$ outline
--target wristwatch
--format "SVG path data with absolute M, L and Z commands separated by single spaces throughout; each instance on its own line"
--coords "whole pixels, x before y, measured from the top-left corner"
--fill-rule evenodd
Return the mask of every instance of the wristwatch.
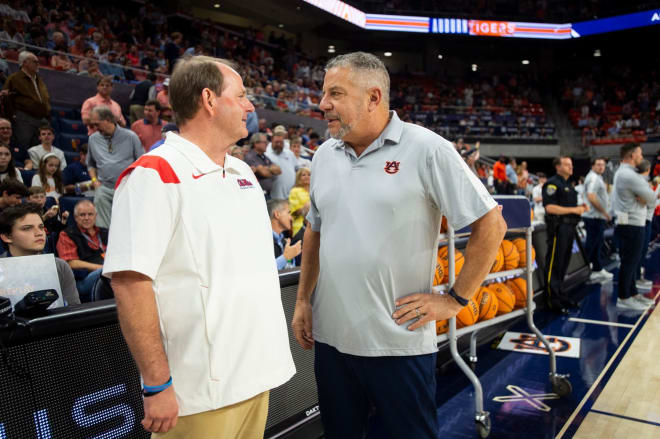
M 446 293 L 453 298 L 462 306 L 467 306 L 469 302 L 469 300 L 462 297 L 458 295 L 455 291 L 453 287 Z

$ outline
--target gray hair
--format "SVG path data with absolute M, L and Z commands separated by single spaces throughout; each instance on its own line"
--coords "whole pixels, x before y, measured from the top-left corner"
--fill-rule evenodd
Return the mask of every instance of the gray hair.
M 255 143 L 256 143 L 260 141 L 267 141 L 267 137 L 266 134 L 262 133 L 255 133 L 250 137 L 249 142 L 250 146 L 253 147 Z
M 288 209 L 289 202 L 285 199 L 272 199 L 267 202 L 267 208 L 270 219 L 273 219 L 275 212 L 279 212 L 285 209 Z
M 382 94 L 382 100 L 389 109 L 390 76 L 384 64 L 379 58 L 372 54 L 364 52 L 355 52 L 333 57 L 327 64 L 325 68 L 326 72 L 331 69 L 336 67 L 349 69 L 352 73 L 358 77 L 357 80 L 366 88 L 376 87 L 380 89 Z
M 105 106 L 96 106 L 98 107 L 94 107 L 91 111 L 96 114 L 99 118 L 101 120 L 109 121 L 113 123 L 116 123 L 116 119 L 110 108 L 109 108 Z
M 77 215 L 79 211 L 79 207 L 85 204 L 89 204 L 93 207 L 95 208 L 95 207 L 92 201 L 87 199 L 84 199 L 77 202 L 74 207 L 74 216 L 76 216 Z
M 637 172 L 641 174 L 642 173 L 649 171 L 651 167 L 651 163 L 647 160 L 645 159 L 641 161 L 641 162 L 637 167 Z
M 25 50 L 19 53 L 18 58 L 18 62 L 19 66 L 22 66 L 24 62 L 28 59 L 33 58 L 37 58 L 35 54 L 29 51 Z

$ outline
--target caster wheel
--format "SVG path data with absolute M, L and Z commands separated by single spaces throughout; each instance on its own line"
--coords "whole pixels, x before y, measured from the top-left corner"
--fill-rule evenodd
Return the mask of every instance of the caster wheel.
M 552 386 L 553 392 L 557 394 L 558 396 L 563 397 L 570 395 L 572 392 L 572 386 L 569 380 L 565 377 L 561 376 L 558 376 L 553 379 Z
M 487 413 L 482 420 L 475 420 L 475 424 L 478 435 L 479 438 L 484 439 L 488 437 L 490 433 L 491 427 L 490 418 Z
M 471 370 L 474 371 L 476 370 L 476 367 L 477 363 L 475 362 L 470 362 L 468 363 Z

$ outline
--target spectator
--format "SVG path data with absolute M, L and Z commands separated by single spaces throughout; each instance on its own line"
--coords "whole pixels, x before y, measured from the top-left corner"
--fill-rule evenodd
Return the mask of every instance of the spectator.
M 103 106 L 109 109 L 114 116 L 114 120 L 122 127 L 126 127 L 126 122 L 123 116 L 120 105 L 110 97 L 113 89 L 113 84 L 111 79 L 107 77 L 100 77 L 97 82 L 97 93 L 96 95 L 85 100 L 81 109 L 81 115 L 83 122 L 87 127 L 89 136 L 96 132 L 96 127 L 90 125 L 91 113 L 92 109 L 98 106 Z
M 94 195 L 94 188 L 86 166 L 88 149 L 88 144 L 86 143 L 81 145 L 79 153 L 79 160 L 75 161 L 75 160 L 64 169 L 62 176 L 66 191 L 70 192 L 69 188 L 73 185 L 73 192 L 78 196 L 83 195 L 93 197 Z
M 148 152 L 150 147 L 155 143 L 162 138 L 162 130 L 165 124 L 160 117 L 160 113 L 161 107 L 158 101 L 154 100 L 150 100 L 145 103 L 143 110 L 144 118 L 136 121 L 131 126 L 131 130 L 137 134 L 143 146 L 145 152 Z
M 281 173 L 275 177 L 270 194 L 272 199 L 288 199 L 289 193 L 295 182 L 297 163 L 297 157 L 289 150 L 284 149 L 284 135 L 280 132 L 275 132 L 272 137 L 271 146 L 272 144 L 272 152 L 265 155 L 276 165 L 280 168 Z
M 176 62 L 181 54 L 181 46 L 183 39 L 183 35 L 179 32 L 173 32 L 171 35 L 171 40 L 165 45 L 164 52 L 165 57 L 167 60 L 169 69 L 168 73 L 172 73 L 174 67 Z
M 153 144 L 149 149 L 149 151 L 153 150 L 157 148 L 164 143 L 164 142 L 166 138 L 166 134 L 171 131 L 178 134 L 179 133 L 179 129 L 175 123 L 166 123 L 168 124 L 164 125 L 161 131 L 161 139 L 160 139 Z
M 311 169 L 311 160 L 301 157 L 302 138 L 297 136 L 293 136 L 290 141 L 290 148 L 291 152 L 295 155 L 296 159 L 296 168 L 306 168 Z
M 538 180 L 538 184 L 533 187 L 532 194 L 532 200 L 534 205 L 533 209 L 534 215 L 534 219 L 540 222 L 544 222 L 545 210 L 543 203 L 542 189 L 547 180 L 547 178 L 545 174 L 541 172 L 537 173 Z
M 50 65 L 53 69 L 61 71 L 68 72 L 77 73 L 78 71 L 75 64 L 71 60 L 66 54 L 62 53 L 56 53 L 51 57 L 50 61 Z
M 511 157 L 507 165 L 506 164 L 505 172 L 507 180 L 507 194 L 514 194 L 518 193 L 517 187 L 518 185 L 518 177 L 516 171 L 516 158 Z
M 103 75 L 107 76 L 112 80 L 122 80 L 126 79 L 125 74 L 123 68 L 119 65 L 118 54 L 116 51 L 112 50 L 108 52 L 107 62 L 103 62 L 99 63 L 99 69 Z
M 658 194 L 654 189 L 652 185 L 649 184 L 651 189 L 656 196 L 655 202 L 646 204 L 646 217 L 644 237 L 642 248 L 642 252 L 636 273 L 636 287 L 641 290 L 651 291 L 653 284 L 651 280 L 644 278 L 643 267 L 651 238 L 652 230 L 652 221 L 657 202 Z M 644 159 L 637 167 L 637 171 L 647 182 L 649 179 L 651 164 L 649 161 Z
M 165 78 L 163 85 L 163 89 L 157 93 L 156 99 L 159 103 L 161 108 L 160 116 L 168 122 L 172 120 L 172 111 L 169 100 L 169 78 Z
M 19 54 L 18 61 L 20 70 L 9 76 L 1 93 L 9 96 L 15 111 L 14 130 L 15 143 L 18 148 L 27 151 L 28 147 L 38 143 L 39 128 L 42 124 L 47 123 L 47 119 L 50 115 L 50 97 L 46 85 L 38 73 L 39 61 L 36 55 L 27 51 L 23 51 Z
M 243 161 L 244 159 L 244 151 L 243 147 L 236 145 L 235 145 L 230 148 L 229 153 L 230 155 Z
M 29 194 L 27 198 L 27 201 L 41 207 L 41 216 L 47 231 L 47 233 L 58 233 L 66 227 L 66 223 L 69 217 L 69 212 L 67 211 L 60 213 L 58 204 L 54 204 L 48 208 L 46 208 L 47 195 L 45 189 L 40 186 L 33 186 L 28 189 Z
M 12 138 L 12 126 L 10 121 L 4 118 L 0 118 L 0 145 L 3 145 L 11 150 L 12 156 L 14 161 L 23 165 L 24 169 L 31 170 L 33 167 L 32 163 L 29 159 L 29 156 L 26 148 L 18 148 L 15 141 Z
M 107 229 L 110 223 L 111 211 L 115 185 L 119 175 L 145 152 L 139 139 L 135 133 L 116 124 L 113 112 L 108 107 L 100 106 L 92 110 L 88 119 L 89 125 L 98 130 L 89 138 L 87 162 L 88 171 L 95 189 L 94 201 L 97 211 L 97 218 L 96 225 Z
M 62 180 L 62 172 L 60 168 L 60 159 L 53 153 L 48 153 L 42 157 L 39 163 L 38 172 L 33 177 L 31 184 L 31 186 L 41 186 L 45 189 L 47 196 L 57 199 L 64 194 L 64 188 Z
M 75 282 L 82 301 L 87 302 L 93 300 L 91 296 L 92 290 L 95 283 L 101 275 L 108 238 L 108 229 L 95 226 L 96 216 L 96 210 L 94 204 L 88 200 L 82 200 L 77 202 L 74 208 L 74 214 L 75 224 L 60 233 L 57 245 L 57 251 L 59 256 L 68 263 L 72 270 L 83 270 L 87 273 L 84 278 Z
M 23 183 L 13 179 L 6 179 L 0 183 L 0 211 L 13 206 L 20 204 L 23 197 L 27 197 L 29 195 L 27 187 Z
M 46 244 L 46 238 L 45 227 L 40 215 L 41 208 L 37 205 L 29 203 L 24 205 L 4 209 L 0 215 L 0 238 L 9 251 L 4 252 L 0 257 L 12 257 L 29 256 L 41 254 Z M 70 267 L 61 258 L 54 258 L 63 299 L 66 305 L 78 305 L 80 301 L 73 273 Z
M 131 125 L 138 120 L 144 118 L 144 108 L 145 104 L 149 99 L 149 93 L 154 84 L 156 77 L 153 73 L 149 73 L 145 79 L 137 84 L 131 93 L 130 98 L 130 121 Z
M 271 225 L 273 237 L 275 259 L 278 271 L 288 268 L 296 266 L 295 259 L 302 253 L 302 246 L 301 235 L 296 236 L 292 239 L 286 235 L 290 236 L 292 224 L 292 218 L 289 209 L 289 204 L 286 200 L 276 199 L 271 199 L 267 204 Z
M 0 144 L 0 183 L 6 179 L 13 179 L 23 183 L 21 173 L 16 169 L 12 156 L 11 148 L 4 144 Z
M 496 193 L 501 195 L 508 193 L 507 181 L 506 168 L 505 162 L 506 160 L 504 156 L 500 156 L 497 162 L 493 166 L 493 170 L 494 184 Z
M 604 242 L 604 231 L 607 224 L 611 219 L 608 212 L 609 198 L 606 185 L 602 177 L 605 167 L 605 159 L 601 157 L 597 157 L 592 160 L 591 171 L 588 173 L 584 182 L 583 197 L 584 201 L 590 209 L 582 214 L 582 216 L 586 232 L 586 238 L 585 247 L 588 262 L 591 263 L 592 272 L 590 276 L 590 280 L 595 281 L 604 281 L 613 279 L 613 275 L 604 269 L 602 258 Z
M 280 175 L 282 171 L 279 166 L 273 163 L 266 155 L 267 142 L 266 135 L 262 133 L 255 133 L 250 139 L 251 149 L 245 153 L 245 157 L 244 161 L 249 165 L 257 177 L 259 183 L 267 198 L 270 198 L 270 194 L 275 178 Z
M 272 141 L 272 137 L 276 135 L 280 135 L 283 139 L 283 148 L 289 151 L 290 147 L 288 138 L 288 133 L 286 129 L 283 125 L 276 125 L 272 132 L 271 139 L 271 143 L 268 144 L 267 148 L 266 153 L 269 154 L 273 152 Z
M 309 168 L 303 167 L 297 170 L 295 183 L 289 194 L 289 204 L 291 212 L 293 218 L 292 233 L 293 236 L 297 235 L 299 231 L 303 229 L 305 217 L 309 211 L 310 205 L 310 200 L 309 189 L 311 176 L 311 172 Z
M 41 144 L 32 147 L 27 150 L 31 161 L 34 167 L 37 167 L 44 156 L 51 153 L 55 155 L 60 161 L 60 169 L 63 170 L 67 167 L 63 151 L 53 145 L 55 134 L 53 128 L 48 124 L 40 126 L 39 130 L 39 137 Z

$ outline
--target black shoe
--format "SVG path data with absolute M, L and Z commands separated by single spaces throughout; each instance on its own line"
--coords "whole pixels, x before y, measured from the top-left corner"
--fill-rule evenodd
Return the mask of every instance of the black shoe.
M 567 300 L 562 302 L 563 307 L 570 309 L 578 309 L 580 308 L 580 304 L 578 302 L 571 300 Z
M 551 308 L 551 312 L 558 315 L 568 315 L 570 314 L 570 310 L 566 308 L 562 307 L 554 307 L 556 308 Z

